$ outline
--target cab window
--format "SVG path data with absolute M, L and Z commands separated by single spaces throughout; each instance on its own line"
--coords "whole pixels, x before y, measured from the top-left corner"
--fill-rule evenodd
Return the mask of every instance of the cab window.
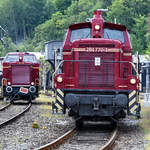
M 19 61 L 19 56 L 17 55 L 9 55 L 11 54 L 7 55 L 6 60 L 5 58 L 5 62 L 15 62 Z
M 36 63 L 37 61 L 36 57 L 33 55 L 24 55 L 23 58 L 23 62 L 29 62 Z
M 123 31 L 115 29 L 105 28 L 104 31 L 103 38 L 108 39 L 118 40 L 122 42 L 120 43 L 124 43 L 125 42 L 124 35 Z
M 72 42 L 77 39 L 80 39 L 91 38 L 91 28 L 79 28 L 81 29 L 76 29 L 71 31 L 70 42 Z

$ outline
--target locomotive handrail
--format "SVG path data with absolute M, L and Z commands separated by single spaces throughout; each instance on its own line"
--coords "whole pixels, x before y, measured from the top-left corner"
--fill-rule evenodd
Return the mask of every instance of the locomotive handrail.
M 58 65 L 56 69 L 52 75 L 52 88 L 54 88 L 54 78 L 57 72 L 57 71 L 62 63 L 65 62 L 91 62 L 92 61 L 93 62 L 95 60 L 65 60 L 61 61 Z M 138 71 L 137 71 L 134 63 L 127 61 L 102 61 L 100 62 L 107 63 L 105 62 L 110 63 L 130 63 L 135 71 L 136 73 L 137 78 L 139 79 Z
M 135 65 L 135 64 L 131 62 L 129 62 L 132 66 L 136 73 L 137 78 L 139 79 L 138 69 L 137 71 Z
M 52 88 L 54 88 L 54 79 L 55 75 L 57 72 L 57 71 L 62 63 L 65 62 L 63 61 L 65 60 L 61 61 L 58 65 L 56 69 L 52 75 Z

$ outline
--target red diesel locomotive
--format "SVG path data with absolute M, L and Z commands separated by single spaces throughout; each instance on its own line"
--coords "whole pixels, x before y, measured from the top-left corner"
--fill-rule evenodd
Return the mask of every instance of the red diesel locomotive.
M 12 101 L 20 99 L 26 100 L 30 101 L 35 99 L 38 95 L 39 81 L 39 63 L 34 54 L 22 52 L 14 52 L 12 53 L 8 53 L 4 59 L 3 64 L 3 72 L 2 85 L 3 97 L 4 97 L 11 100 Z
M 101 15 L 102 11 L 100 10 L 95 10 L 93 19 L 88 19 L 88 22 L 81 23 L 75 24 L 70 25 L 67 33 L 63 48 L 63 59 L 59 66 L 63 65 L 62 66 L 62 73 L 56 74 L 57 70 L 55 71 L 54 76 L 54 86 L 56 90 L 56 100 L 55 104 L 52 108 L 58 109 L 62 109 L 65 114 L 67 109 L 69 109 L 68 114 L 76 119 L 77 124 L 82 122 L 87 119 L 115 119 L 124 118 L 126 114 L 130 115 L 134 115 L 140 118 L 140 105 L 138 101 L 139 80 L 137 75 L 133 75 L 133 69 L 138 74 L 132 61 L 132 47 L 130 41 L 128 32 L 125 26 L 104 21 Z

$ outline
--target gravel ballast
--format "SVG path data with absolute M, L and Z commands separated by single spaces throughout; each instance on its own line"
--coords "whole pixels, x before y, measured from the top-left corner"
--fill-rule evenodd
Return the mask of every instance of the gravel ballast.
M 0 128 L 0 149 L 5 150 L 24 150 L 35 149 L 52 141 L 63 134 L 74 126 L 74 124 L 73 120 L 65 115 L 52 115 L 50 109 L 43 109 L 42 105 L 35 105 L 33 104 L 30 110 L 23 115 L 23 116 L 12 123 L 4 127 Z M 36 119 L 37 125 L 38 123 L 39 128 L 32 128 L 32 124 Z
M 114 143 L 116 143 L 114 149 L 115 150 L 144 150 L 144 133 L 142 131 L 141 127 L 137 126 L 138 120 L 133 119 L 129 119 L 128 116 L 125 120 L 124 118 L 123 120 L 119 122 L 119 135 L 118 140 Z
M 51 105 L 35 105 L 33 104 L 30 110 L 27 112 L 21 117 L 15 121 L 11 124 L 8 124 L 7 126 L 0 128 L 0 150 L 24 150 L 37 149 L 37 148 L 46 144 L 54 140 L 60 136 L 62 135 L 73 127 L 74 127 L 74 122 L 71 118 L 66 115 L 53 115 L 52 116 L 51 111 L 48 107 Z M 137 124 L 138 120 L 136 120 L 127 118 L 119 122 L 119 136 L 114 147 L 114 150 L 144 150 L 144 141 L 143 137 L 144 137 L 143 133 L 141 129 Z M 39 127 L 37 128 L 32 128 L 32 123 L 36 120 Z M 59 150 L 64 148 L 63 147 L 59 147 Z M 69 145 L 69 141 L 65 143 L 67 144 L 68 143 Z M 80 147 L 76 148 L 80 150 Z M 0 102 L 0 106 L 1 108 L 1 104 Z

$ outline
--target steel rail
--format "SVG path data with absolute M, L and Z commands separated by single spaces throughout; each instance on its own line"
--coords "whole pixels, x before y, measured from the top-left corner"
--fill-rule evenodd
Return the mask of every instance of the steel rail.
M 76 133 L 77 133 L 77 128 L 73 128 L 73 129 L 69 131 L 57 139 L 53 141 L 52 142 L 40 147 L 34 150 L 50 150 L 54 149 L 59 145 L 63 143 L 63 142 L 67 140 Z M 118 136 L 118 129 L 116 126 L 115 130 L 114 130 L 112 135 L 108 142 L 102 147 L 101 146 L 100 150 L 107 150 L 111 148 L 112 148 L 113 144 L 114 144 L 116 139 Z
M 67 140 L 77 132 L 77 128 L 76 127 L 72 129 L 60 137 L 53 141 L 52 142 L 40 147 L 40 148 L 35 149 L 37 150 L 52 150 L 53 149 L 62 143 L 66 140 Z
M 11 104 L 12 103 L 8 103 L 7 105 L 1 108 L 0 107 L 0 111 L 2 111 L 9 107 Z
M 113 145 L 115 142 L 115 141 L 117 138 L 119 134 L 117 125 L 115 129 L 116 130 L 114 130 L 112 135 L 110 139 L 104 146 L 99 149 L 102 150 L 107 150 L 111 149 Z
M 0 128 L 9 123 L 15 120 L 21 116 L 22 115 L 29 110 L 32 105 L 32 103 L 28 103 L 30 104 L 21 112 L 7 120 L 1 123 L 0 124 Z

